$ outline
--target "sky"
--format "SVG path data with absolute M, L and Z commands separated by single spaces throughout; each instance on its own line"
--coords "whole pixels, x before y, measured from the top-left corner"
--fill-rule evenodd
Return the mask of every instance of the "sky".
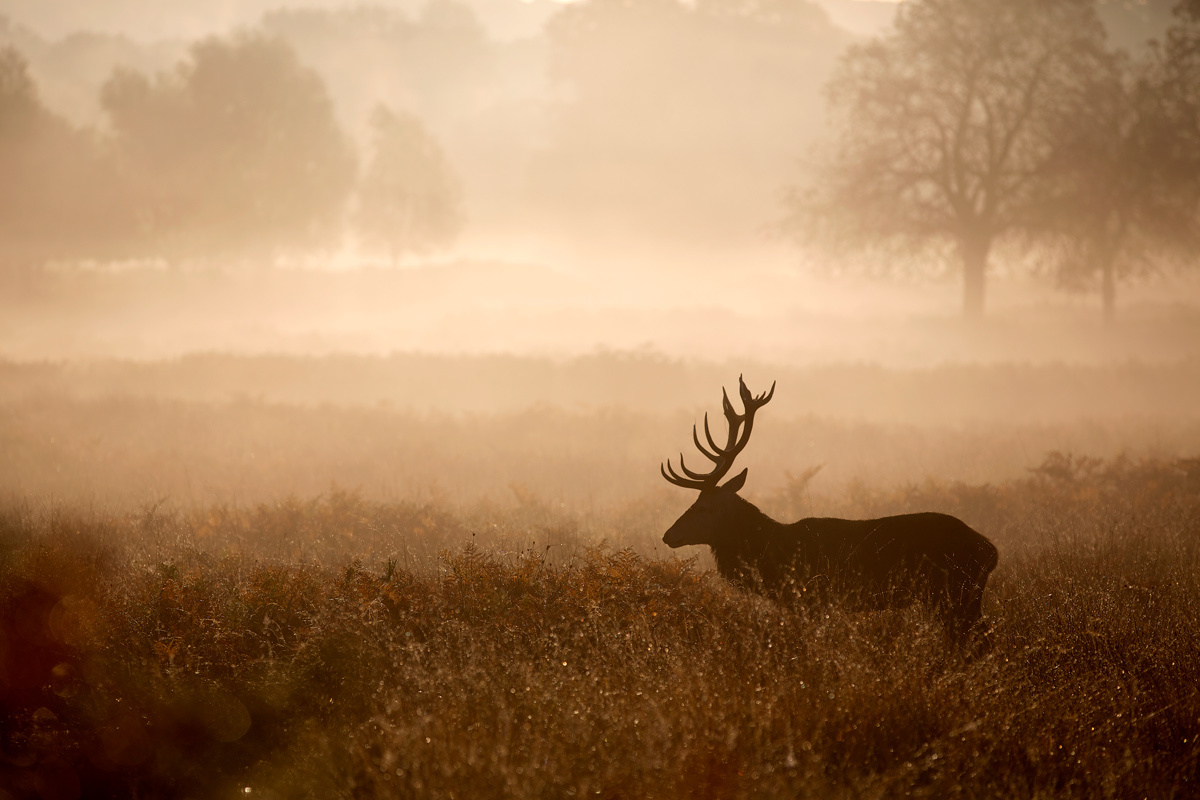
M 59 38 L 79 30 L 122 34 L 144 41 L 167 38 L 193 38 L 253 24 L 267 12 L 282 8 L 344 8 L 368 5 L 412 11 L 424 4 L 419 0 L 375 0 L 367 4 L 357 0 L 92 0 L 82 3 L 77 0 L 0 0 L 0 13 L 27 25 L 46 38 Z M 502 37 L 533 34 L 555 6 L 554 0 L 471 0 L 470 4 Z
M 252 24 L 266 12 L 281 8 L 331 8 L 363 6 L 362 0 L 88 0 L 0 0 L 0 14 L 21 22 L 47 38 L 59 38 L 80 30 L 122 34 L 141 40 L 186 37 L 222 32 L 231 28 Z M 469 0 L 497 36 L 504 38 L 533 34 L 560 0 Z M 889 7 L 902 0 L 817 0 L 839 25 L 855 32 L 872 33 L 890 17 Z M 422 4 L 420 0 L 375 0 L 366 4 L 410 11 Z

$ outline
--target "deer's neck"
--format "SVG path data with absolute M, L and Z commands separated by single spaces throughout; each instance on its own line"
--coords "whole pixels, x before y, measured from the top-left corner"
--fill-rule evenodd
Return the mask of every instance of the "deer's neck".
M 751 577 L 750 573 L 757 570 L 772 542 L 786 526 L 768 516 L 752 504 L 738 497 L 735 505 L 731 508 L 718 541 L 710 546 L 720 574 L 734 583 L 745 584 Z

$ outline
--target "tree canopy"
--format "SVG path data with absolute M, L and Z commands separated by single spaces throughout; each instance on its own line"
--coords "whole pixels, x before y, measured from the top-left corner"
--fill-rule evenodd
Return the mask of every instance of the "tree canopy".
M 1110 80 L 1093 84 L 1093 92 L 1062 136 L 1067 142 L 1058 170 L 1063 182 L 1049 218 L 1060 234 L 1061 248 L 1054 264 L 1059 282 L 1069 288 L 1090 288 L 1098 278 L 1105 320 L 1114 319 L 1117 281 L 1158 270 L 1165 264 L 1187 264 L 1200 247 L 1200 228 L 1197 216 L 1200 182 L 1195 122 L 1188 120 L 1190 101 L 1180 97 L 1181 87 L 1177 84 L 1178 60 L 1170 37 L 1167 48 L 1153 48 L 1149 58 L 1135 63 L 1124 57 L 1116 59 L 1119 70 Z
M 10 48 L 0 49 L 0 260 L 9 265 L 36 265 L 49 259 L 101 256 L 118 225 L 114 211 L 101 197 L 111 182 L 95 138 L 75 128 L 43 107 L 22 55 Z
M 111 119 L 130 206 L 134 207 L 139 229 L 136 254 L 180 258 L 232 255 L 260 257 L 288 250 L 332 244 L 339 237 L 345 205 L 355 179 L 356 162 L 353 149 L 336 122 L 328 93 L 319 77 L 300 63 L 285 43 L 262 35 L 246 34 L 227 39 L 209 38 L 193 46 L 189 59 L 173 71 L 152 78 L 125 70 L 115 73 L 102 89 L 102 102 Z
M 372 116 L 372 154 L 359 191 L 356 221 L 358 231 L 366 244 L 385 247 L 394 263 L 397 256 L 406 253 L 423 253 L 450 245 L 458 235 L 463 223 L 461 191 L 459 181 L 438 144 L 414 115 L 394 113 L 385 107 L 379 107 Z

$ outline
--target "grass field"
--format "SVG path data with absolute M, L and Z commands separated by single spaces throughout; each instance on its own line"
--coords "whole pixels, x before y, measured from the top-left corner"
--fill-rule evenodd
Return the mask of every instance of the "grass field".
M 1002 554 L 984 599 L 995 649 L 969 664 L 947 650 L 936 622 L 919 609 L 869 614 L 779 605 L 721 582 L 704 552 L 668 551 L 657 540 L 692 498 L 655 477 L 658 461 L 687 442 L 693 410 L 592 409 L 435 415 L 374 405 L 308 405 L 261 398 L 224 402 L 41 391 L 5 396 L 0 426 L 0 797 L 607 797 L 1195 797 L 1200 789 L 1200 491 L 1192 416 L 1005 425 L 992 421 L 938 427 L 762 413 L 750 451 L 748 497 L 781 520 L 812 514 L 865 517 L 925 509 L 955 514 L 992 539 Z M 1096 457 L 1055 453 L 1064 442 Z M 830 461 L 812 482 L 802 472 Z
M 1004 544 L 986 600 L 996 646 L 990 657 L 966 665 L 947 652 L 935 625 L 917 610 L 863 615 L 782 606 L 729 588 L 691 559 L 641 557 L 630 550 L 567 542 L 573 518 L 536 507 L 496 512 L 487 547 L 472 543 L 476 523 L 435 504 L 381 503 L 339 490 L 310 501 L 109 515 L 92 510 L 8 504 L 0 515 L 0 607 L 5 724 L 0 780 L 12 797 L 118 796 L 125 797 L 601 796 L 606 797 L 898 796 L 1195 797 L 1200 769 L 1200 490 L 1174 464 L 1051 460 L 1029 478 L 989 487 L 927 485 L 888 492 L 863 489 L 843 498 L 847 515 L 936 507 L 982 521 Z M 657 521 L 628 512 L 606 523 L 640 529 Z

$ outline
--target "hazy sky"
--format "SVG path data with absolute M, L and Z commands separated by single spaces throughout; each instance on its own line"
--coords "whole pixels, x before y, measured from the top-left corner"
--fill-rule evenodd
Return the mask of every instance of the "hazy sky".
M 0 0 L 0 14 L 29 27 L 47 38 L 58 38 L 79 30 L 123 34 L 142 40 L 195 36 L 225 31 L 236 26 L 254 24 L 265 12 L 287 7 L 330 8 L 369 5 L 412 10 L 424 4 L 423 0 L 240 0 L 44 0 Z M 558 0 L 467 0 L 499 38 L 533 34 Z M 834 22 L 847 29 L 862 33 L 872 32 L 889 19 L 888 6 L 901 0 L 814 0 L 827 9 Z
M 411 11 L 425 5 L 424 0 L 294 0 L 90 0 L 85 3 L 78 0 L 0 0 L 0 14 L 29 27 L 47 38 L 58 38 L 79 30 L 123 34 L 142 40 L 182 37 L 187 38 L 226 31 L 232 28 L 257 22 L 264 13 L 281 8 L 333 8 L 369 5 Z M 535 32 L 554 5 L 554 0 L 467 0 L 498 35 L 505 37 Z

